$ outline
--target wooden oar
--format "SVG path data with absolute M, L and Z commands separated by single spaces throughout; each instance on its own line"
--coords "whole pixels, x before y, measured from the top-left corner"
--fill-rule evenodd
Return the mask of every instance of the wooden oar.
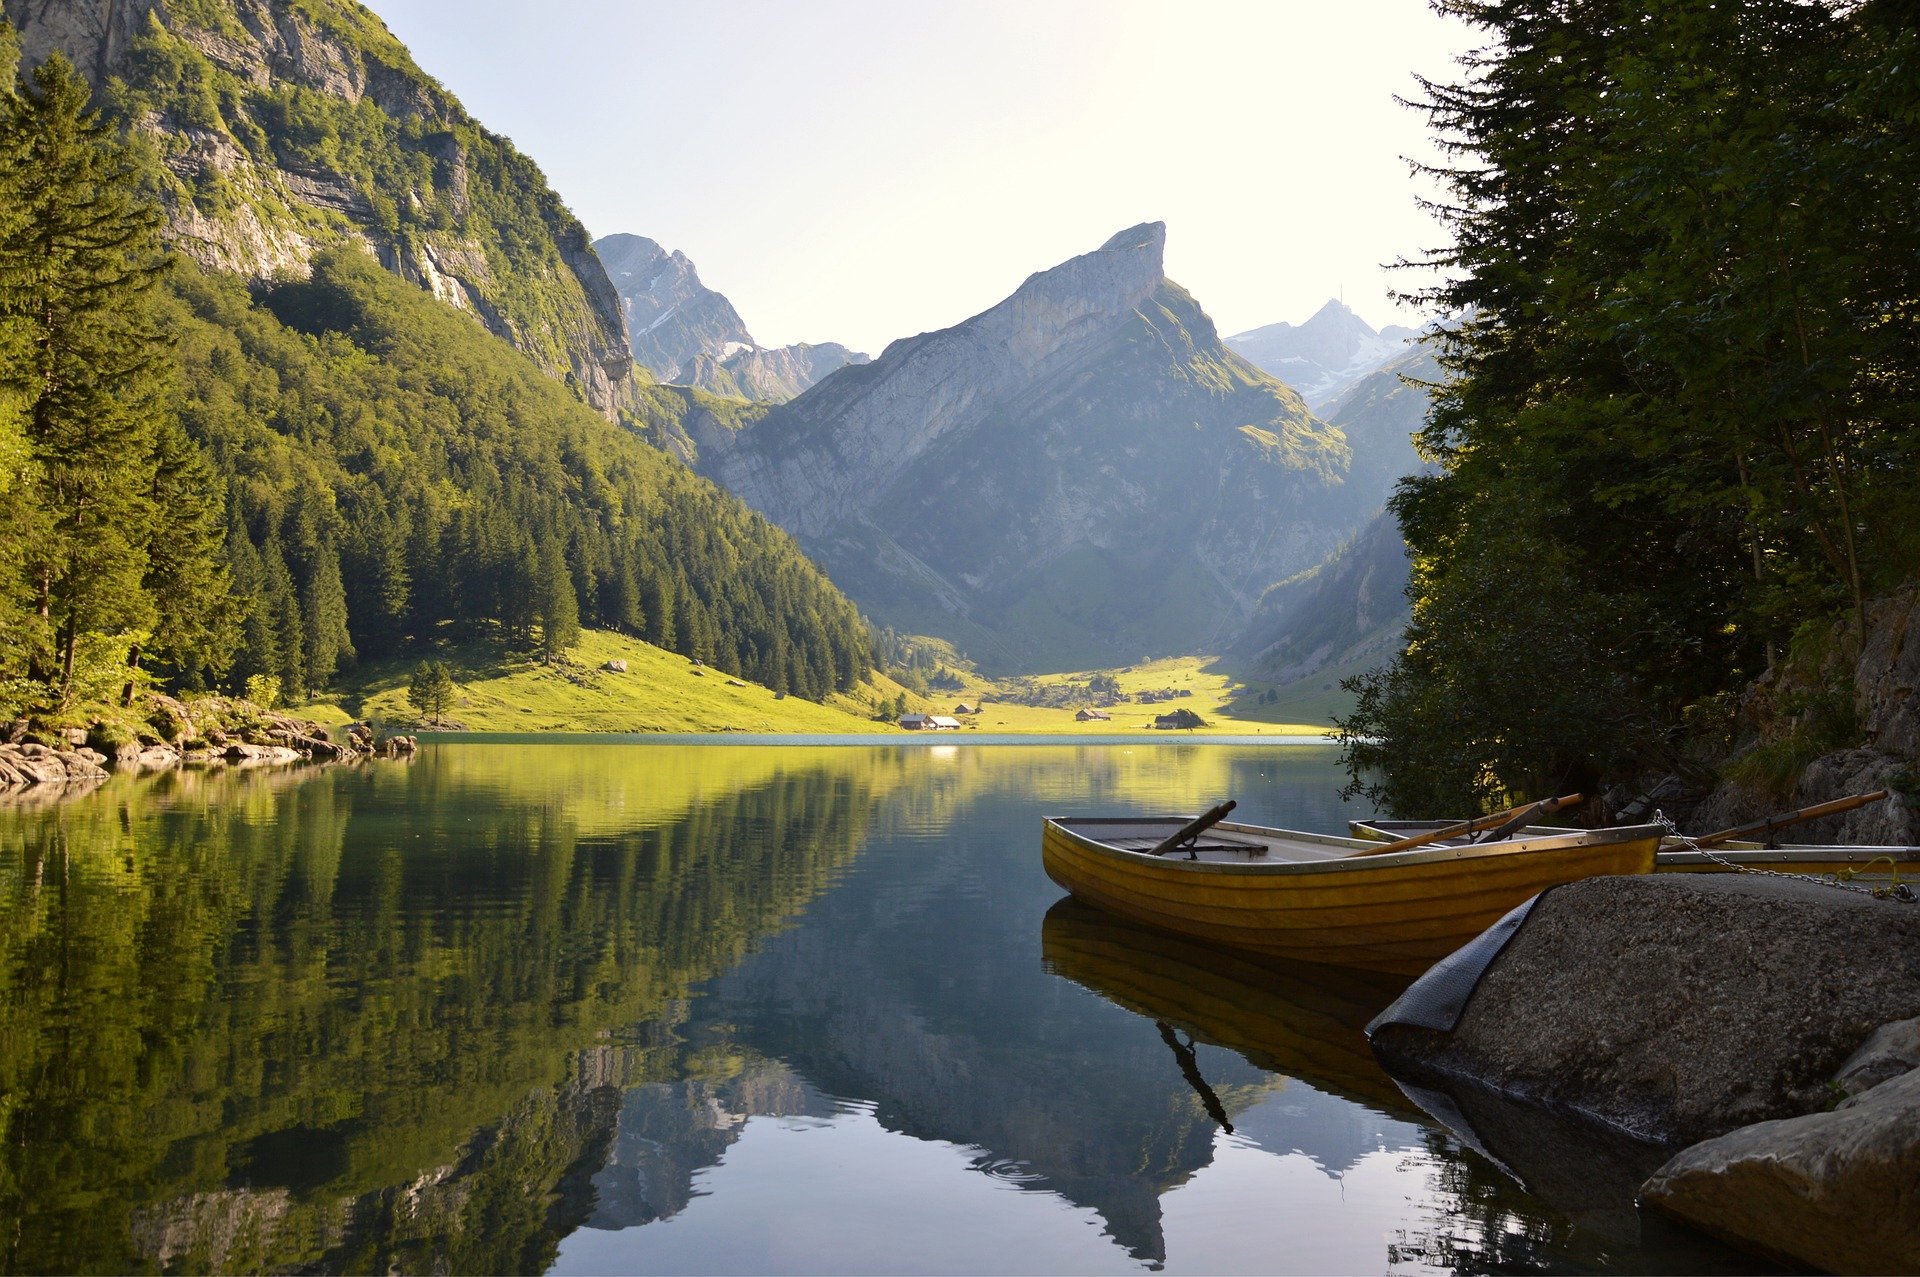
M 1362 858 L 1406 850 L 1440 840 L 1492 829 L 1507 832 L 1523 827 L 1539 817 L 1583 801 L 1583 795 L 1574 794 L 1509 809 L 1471 820 L 1463 821 L 1421 834 L 1349 853 L 1347 858 Z
M 1758 833 L 1770 834 L 1773 830 L 1797 823 L 1847 811 L 1886 798 L 1889 791 L 1882 789 L 1869 793 L 1830 801 L 1794 811 L 1771 816 L 1761 821 L 1712 833 L 1691 840 L 1695 846 L 1708 846 Z
M 1187 824 L 1152 849 L 1148 854 L 1159 856 L 1178 849 L 1186 842 L 1197 839 L 1200 834 L 1223 819 L 1237 806 L 1237 801 L 1229 800 L 1210 809 Z

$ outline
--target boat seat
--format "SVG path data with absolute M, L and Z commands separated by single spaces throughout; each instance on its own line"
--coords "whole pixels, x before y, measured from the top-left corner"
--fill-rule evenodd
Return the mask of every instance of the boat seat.
M 1264 843 L 1204 833 L 1195 843 L 1183 845 L 1170 854 L 1184 855 L 1190 850 L 1197 852 L 1240 852 L 1250 856 L 1266 854 L 1267 847 Z M 1161 837 L 1114 837 L 1106 839 L 1109 845 L 1125 850 L 1137 852 L 1149 852 L 1159 845 Z

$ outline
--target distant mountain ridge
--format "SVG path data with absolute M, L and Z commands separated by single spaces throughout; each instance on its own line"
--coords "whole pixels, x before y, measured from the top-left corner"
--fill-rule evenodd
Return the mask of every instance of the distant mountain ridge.
M 1398 522 L 1391 512 L 1380 508 L 1362 529 L 1314 568 L 1275 585 L 1262 598 L 1237 646 L 1260 676 L 1284 685 L 1317 672 L 1370 658 L 1385 659 L 1397 651 L 1410 611 L 1405 595 L 1410 569 Z M 1417 344 L 1384 367 L 1365 375 L 1347 391 L 1329 418 L 1345 432 L 1356 455 L 1351 476 L 1356 490 L 1387 495 L 1399 478 L 1425 469 L 1410 437 L 1424 425 L 1431 398 L 1424 385 L 1438 382 L 1445 374 L 1430 350 Z
M 663 382 L 693 386 L 717 394 L 757 401 L 778 402 L 793 398 L 841 366 L 868 362 L 869 357 L 837 343 L 799 344 L 776 348 L 760 347 L 727 297 L 703 284 L 693 262 L 677 249 L 670 252 L 648 237 L 620 233 L 594 241 L 625 310 L 633 356 Z
M 1252 363 L 1293 386 L 1316 413 L 1331 408 L 1358 379 L 1397 357 L 1418 334 L 1415 329 L 1394 325 L 1376 331 L 1340 300 L 1330 300 L 1304 324 L 1277 323 L 1226 337 L 1226 344 Z
M 690 421 L 697 466 L 795 535 L 874 619 L 951 639 L 984 663 L 1010 669 L 1084 668 L 1227 641 L 1269 584 L 1315 564 L 1366 516 L 1341 490 L 1351 458 L 1341 433 L 1313 416 L 1293 391 L 1225 348 L 1199 304 L 1163 273 L 1165 225 L 1151 222 L 1118 233 L 1098 249 L 1030 277 L 1004 302 L 953 327 L 895 341 L 871 364 L 839 370 L 797 398 L 735 428 L 716 421 Z
M 610 418 L 633 404 L 632 360 L 617 297 L 581 226 L 530 159 L 473 119 L 453 96 L 424 72 L 375 15 L 352 0 L 4 0 L 28 66 L 59 50 L 93 82 L 100 102 L 153 151 L 172 242 L 206 266 L 261 281 L 305 273 L 315 257 L 337 243 L 351 243 L 513 344 Z

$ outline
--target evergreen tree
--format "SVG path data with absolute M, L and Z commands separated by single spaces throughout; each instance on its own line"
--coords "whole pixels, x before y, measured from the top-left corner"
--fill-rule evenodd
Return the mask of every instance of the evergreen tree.
M 8 107 L 0 142 L 18 220 L 0 245 L 0 322 L 12 330 L 17 356 L 0 365 L 7 397 L 22 404 L 40 516 L 22 529 L 21 550 L 34 609 L 54 647 L 32 659 L 33 673 L 70 688 L 77 640 L 83 632 L 144 629 L 155 623 L 153 603 L 144 587 L 157 425 L 164 415 L 172 365 L 152 314 L 152 293 L 165 264 L 158 211 L 137 199 L 138 176 L 123 147 L 88 107 L 89 87 L 57 53 L 24 80 Z
M 559 659 L 567 648 L 578 641 L 580 634 L 579 613 L 574 582 L 555 537 L 548 536 L 540 546 L 537 585 L 537 621 L 540 628 L 543 657 L 550 663 Z
M 436 727 L 442 724 L 446 710 L 451 706 L 455 685 L 448 667 L 442 662 L 436 660 L 422 661 L 416 668 L 409 682 L 408 701 L 421 713 L 430 717 Z
M 155 627 L 145 653 L 137 646 L 129 655 L 129 663 L 136 665 L 148 654 L 159 672 L 201 687 L 224 673 L 239 642 L 240 610 L 232 596 L 229 570 L 224 555 L 225 530 L 221 515 L 224 487 L 202 454 L 183 433 L 176 419 L 167 417 L 156 430 L 147 571 L 143 583 L 155 606 Z
M 326 687 L 343 662 L 352 660 L 355 654 L 350 635 L 345 592 L 339 570 L 338 557 L 332 546 L 323 544 L 302 593 L 301 610 L 304 623 L 307 676 L 313 689 Z

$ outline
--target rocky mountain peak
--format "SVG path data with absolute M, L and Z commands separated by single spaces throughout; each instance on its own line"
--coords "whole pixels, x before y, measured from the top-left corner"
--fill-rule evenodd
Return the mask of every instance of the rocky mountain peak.
M 1394 325 L 1377 331 L 1340 299 L 1330 299 L 1303 324 L 1276 323 L 1226 337 L 1229 347 L 1265 371 L 1292 385 L 1317 412 L 1330 408 L 1363 377 L 1400 355 L 1416 334 L 1410 329 Z
M 1314 562 L 1347 531 L 1336 490 L 1348 460 L 1344 439 L 1311 415 L 1293 392 L 1225 349 L 1200 305 L 1163 273 L 1164 223 L 1131 226 L 1095 250 L 1028 277 L 1008 299 L 958 324 L 894 342 L 869 366 L 842 368 L 797 398 L 737 428 L 722 422 L 696 423 L 697 466 L 791 532 L 872 615 L 914 632 L 946 635 L 982 660 L 1012 668 L 1078 668 L 1195 641 L 1195 615 L 1224 630 L 1235 626 L 1268 584 Z

